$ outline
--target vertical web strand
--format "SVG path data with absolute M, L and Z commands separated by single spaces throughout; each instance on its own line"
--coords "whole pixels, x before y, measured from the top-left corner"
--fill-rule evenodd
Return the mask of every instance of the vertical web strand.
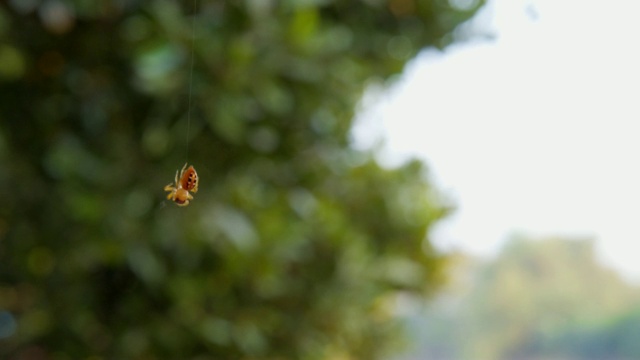
M 188 162 L 189 150 L 189 136 L 191 117 L 193 78 L 194 65 L 195 31 L 195 21 L 197 10 L 197 0 L 193 0 L 193 11 L 191 25 L 191 40 L 190 63 L 189 85 L 188 96 L 188 105 L 187 120 L 186 143 L 186 162 Z

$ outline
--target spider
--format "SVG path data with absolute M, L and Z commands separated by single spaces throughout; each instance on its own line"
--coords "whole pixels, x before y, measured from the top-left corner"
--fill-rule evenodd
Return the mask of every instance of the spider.
M 166 198 L 175 202 L 179 206 L 187 206 L 193 198 L 189 191 L 196 193 L 198 190 L 198 176 L 193 166 L 188 167 L 186 162 L 178 176 L 178 171 L 176 171 L 175 181 L 175 185 L 170 183 L 164 187 L 164 190 L 169 192 Z

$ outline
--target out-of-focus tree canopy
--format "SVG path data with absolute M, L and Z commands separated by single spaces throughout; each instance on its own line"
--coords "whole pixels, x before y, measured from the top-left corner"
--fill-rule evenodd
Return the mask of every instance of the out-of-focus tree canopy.
M 529 339 L 529 343 L 523 345 L 519 353 L 524 358 L 555 358 L 595 360 L 602 359 L 640 359 L 640 345 L 637 340 L 640 335 L 640 308 L 636 307 L 616 316 L 597 323 L 583 324 L 575 324 L 561 332 L 549 334 L 540 334 L 536 337 Z
M 460 271 L 438 295 L 438 301 L 434 301 L 422 317 L 415 316 L 412 324 L 423 340 L 416 350 L 420 358 L 473 359 L 635 359 L 640 353 L 637 338 L 640 328 L 638 324 L 638 303 L 640 296 L 638 287 L 628 283 L 615 272 L 598 261 L 592 240 L 553 238 L 535 240 L 517 237 L 509 241 L 497 258 L 485 262 L 463 255 L 449 259 L 458 262 Z
M 349 132 L 357 101 L 370 78 L 387 79 L 401 70 L 407 61 L 425 46 L 442 47 L 452 41 L 454 29 L 475 12 L 478 2 L 433 0 L 221 1 L 205 0 L 191 1 L 147 0 L 7 0 L 0 5 L 0 301 L 0 358 L 76 359 L 94 356 L 111 359 L 194 358 L 239 359 L 373 359 L 385 354 L 398 330 L 392 317 L 397 293 L 429 294 L 439 282 L 443 259 L 429 246 L 428 229 L 447 212 L 447 206 L 426 179 L 423 165 L 415 161 L 393 170 L 380 167 L 371 156 L 350 149 Z M 165 199 L 162 189 L 187 160 L 200 174 L 200 189 L 189 207 L 180 208 Z M 193 60 L 193 82 L 188 81 Z

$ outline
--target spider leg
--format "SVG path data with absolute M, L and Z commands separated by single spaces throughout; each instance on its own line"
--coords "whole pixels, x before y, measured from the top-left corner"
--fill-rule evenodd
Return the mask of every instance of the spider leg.
M 174 196 L 175 196 L 176 190 L 173 184 L 169 184 L 164 187 L 164 191 L 168 191 L 167 198 L 169 200 L 173 200 Z
M 183 167 L 180 171 L 180 173 L 179 178 L 181 179 L 187 166 L 187 163 L 185 163 Z M 178 177 L 176 177 L 176 184 L 178 180 Z

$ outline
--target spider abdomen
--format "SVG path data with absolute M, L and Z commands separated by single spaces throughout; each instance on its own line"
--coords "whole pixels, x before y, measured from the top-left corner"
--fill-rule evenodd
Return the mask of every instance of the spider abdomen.
M 197 192 L 198 188 L 198 176 L 193 166 L 189 166 L 184 172 L 181 177 L 180 182 L 181 187 L 188 191 Z

